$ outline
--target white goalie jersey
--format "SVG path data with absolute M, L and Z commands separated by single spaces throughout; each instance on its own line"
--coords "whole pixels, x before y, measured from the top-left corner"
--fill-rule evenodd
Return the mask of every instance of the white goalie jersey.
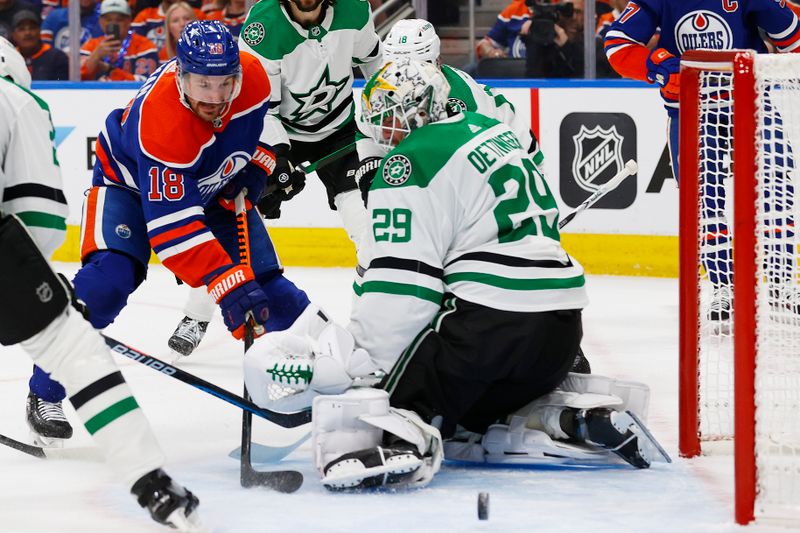
M 444 295 L 450 293 L 464 300 L 503 311 L 530 312 L 583 308 L 588 303 L 582 267 L 560 245 L 557 204 L 537 166 L 509 127 L 493 119 L 467 112 L 415 130 L 382 160 L 369 193 L 368 208 L 371 229 L 362 241 L 362 252 L 369 265 L 360 283 L 355 286 L 358 297 L 348 327 L 358 346 L 365 349 L 382 370 L 389 371 L 401 354 L 443 309 Z
M 365 0 L 339 0 L 332 6 L 327 7 L 321 24 L 306 29 L 293 21 L 278 0 L 262 0 L 253 7 L 243 27 L 239 43 L 240 49 L 259 58 L 269 77 L 273 98 L 270 113 L 265 121 L 266 139 L 273 145 L 298 140 L 308 142 L 323 139 L 354 117 L 354 101 L 352 91 L 353 67 L 359 65 L 367 78 L 381 66 L 381 43 L 372 23 L 370 6 Z

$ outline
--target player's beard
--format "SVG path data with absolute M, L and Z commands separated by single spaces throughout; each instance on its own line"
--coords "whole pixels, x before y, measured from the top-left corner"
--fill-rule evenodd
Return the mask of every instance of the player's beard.
M 291 0 L 299 11 L 306 13 L 310 13 L 315 11 L 325 0 Z

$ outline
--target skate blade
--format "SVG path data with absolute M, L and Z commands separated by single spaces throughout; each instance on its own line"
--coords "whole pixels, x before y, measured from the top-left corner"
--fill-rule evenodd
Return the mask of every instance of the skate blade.
M 208 533 L 212 532 L 201 523 L 198 512 L 195 510 L 187 516 L 183 514 L 184 508 L 178 508 L 167 517 L 167 523 L 182 533 Z
M 33 445 L 38 446 L 42 448 L 59 449 L 64 448 L 64 443 L 66 439 L 46 437 L 41 435 L 34 431 L 30 429 L 30 440 Z
M 672 459 L 666 451 L 655 438 L 646 426 L 642 422 L 635 413 L 628 410 L 626 412 L 632 419 L 637 429 L 645 438 L 640 440 L 644 440 L 644 444 L 649 448 L 648 452 L 651 457 L 651 462 L 659 459 L 667 463 L 672 463 Z

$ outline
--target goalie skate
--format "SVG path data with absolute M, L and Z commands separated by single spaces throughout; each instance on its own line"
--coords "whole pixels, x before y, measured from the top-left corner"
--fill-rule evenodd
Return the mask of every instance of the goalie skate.
M 662 457 L 667 462 L 671 462 L 670 458 L 639 419 L 631 411 L 621 412 L 605 408 L 595 408 L 597 409 L 581 410 L 575 414 L 579 435 L 588 443 L 596 445 L 612 452 L 636 468 L 649 468 L 652 462 Z
M 423 465 L 423 461 L 417 451 L 408 447 L 386 447 L 379 446 L 345 454 L 326 465 L 322 482 L 325 487 L 333 491 L 366 489 L 384 486 L 403 485 L 411 482 L 415 472 Z
M 61 447 L 64 440 L 72 437 L 73 430 L 64 413 L 61 402 L 54 403 L 45 401 L 31 392 L 28 395 L 26 403 L 26 421 L 30 429 L 31 438 L 35 445 L 46 447 Z

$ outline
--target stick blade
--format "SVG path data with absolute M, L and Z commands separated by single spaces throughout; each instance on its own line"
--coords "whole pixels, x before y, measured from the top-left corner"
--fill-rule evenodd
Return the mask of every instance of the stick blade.
M 241 486 L 246 488 L 263 487 L 284 493 L 292 493 L 298 490 L 302 486 L 304 478 L 300 472 L 291 470 L 259 472 L 251 468 L 242 471 L 241 478 Z

